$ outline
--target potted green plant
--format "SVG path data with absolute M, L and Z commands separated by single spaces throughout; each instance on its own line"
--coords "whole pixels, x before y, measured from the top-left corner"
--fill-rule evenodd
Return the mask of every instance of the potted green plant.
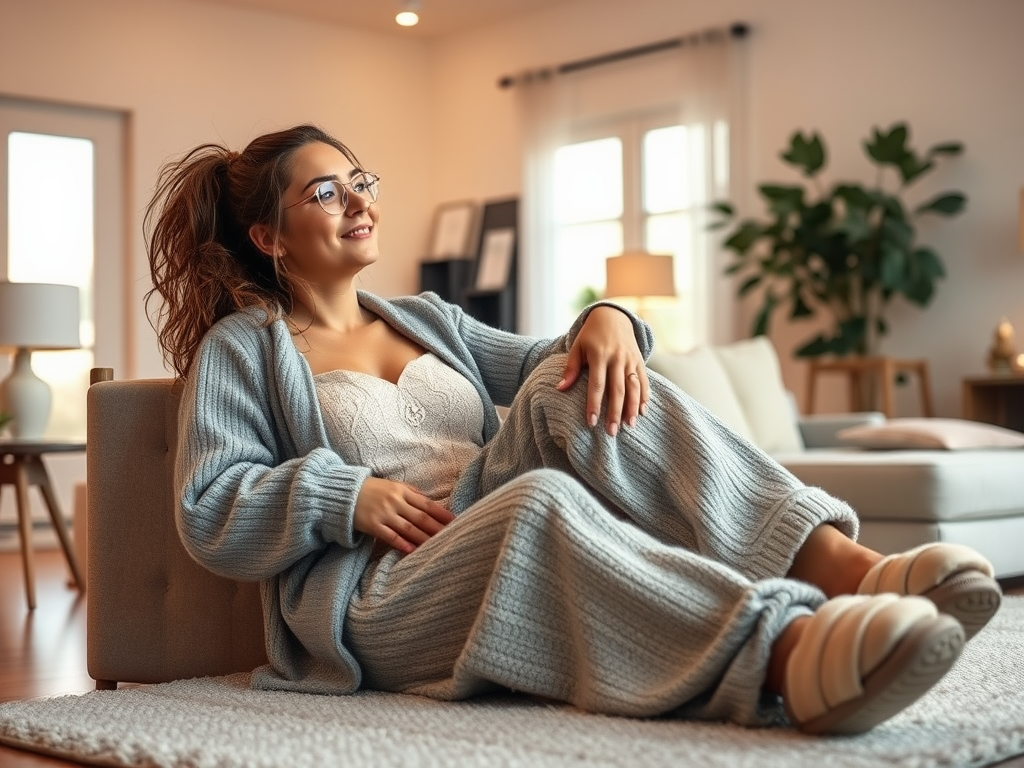
M 876 167 L 874 185 L 846 181 L 827 187 L 819 177 L 827 163 L 826 145 L 818 133 L 795 132 L 781 158 L 807 178 L 802 184 L 761 184 L 756 188 L 767 206 L 768 218 L 734 221 L 735 209 L 729 202 L 717 202 L 712 207 L 725 217 L 711 228 L 730 227 L 723 244 L 736 258 L 725 271 L 741 277 L 739 296 L 760 290 L 762 300 L 753 325 L 753 335 L 768 333 L 771 316 L 778 310 L 788 309 L 790 319 L 808 318 L 823 313 L 829 320 L 827 329 L 812 336 L 795 351 L 801 357 L 877 354 L 879 340 L 889 332 L 886 314 L 891 300 L 898 295 L 921 307 L 928 306 L 945 271 L 941 257 L 930 247 L 916 243 L 916 218 L 925 215 L 955 216 L 965 208 L 966 196 L 958 191 L 944 191 L 909 210 L 902 197 L 909 187 L 935 168 L 940 158 L 961 154 L 963 148 L 960 142 L 945 142 L 931 147 L 921 156 L 908 145 L 909 129 L 905 123 L 897 123 L 886 131 L 876 128 L 863 145 L 868 158 Z

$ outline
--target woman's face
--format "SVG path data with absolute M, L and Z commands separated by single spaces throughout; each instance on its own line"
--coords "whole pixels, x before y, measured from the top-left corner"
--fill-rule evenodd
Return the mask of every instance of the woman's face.
M 358 194 L 351 184 L 345 187 L 348 199 L 343 207 L 336 198 L 334 206 L 326 204 L 337 213 L 326 212 L 314 193 L 326 181 L 337 181 L 347 185 L 360 173 L 340 151 L 327 144 L 312 143 L 294 152 L 291 163 L 291 180 L 282 197 L 284 212 L 283 224 L 277 239 L 278 249 L 290 273 L 314 282 L 329 283 L 341 279 L 349 280 L 364 267 L 375 262 L 378 258 L 377 225 L 379 212 L 367 193 Z M 330 195 L 323 195 L 325 201 L 330 200 Z

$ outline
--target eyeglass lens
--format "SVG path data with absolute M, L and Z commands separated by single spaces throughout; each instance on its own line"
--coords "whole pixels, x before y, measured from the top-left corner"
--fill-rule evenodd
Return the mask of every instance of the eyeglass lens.
M 356 194 L 370 202 L 376 202 L 379 189 L 379 179 L 371 174 L 364 173 L 358 175 L 348 182 L 344 183 L 337 181 L 325 181 L 316 188 L 316 196 L 320 205 L 325 212 L 335 215 L 341 214 L 348 205 L 349 189 Z

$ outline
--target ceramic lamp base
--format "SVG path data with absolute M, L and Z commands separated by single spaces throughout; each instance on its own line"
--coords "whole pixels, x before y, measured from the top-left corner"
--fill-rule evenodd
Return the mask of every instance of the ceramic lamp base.
M 9 430 L 13 438 L 26 440 L 42 438 L 49 420 L 52 397 L 49 385 L 35 374 L 31 366 L 31 349 L 19 348 L 15 354 L 13 368 L 9 375 L 0 385 L 0 408 L 13 416 L 9 426 Z

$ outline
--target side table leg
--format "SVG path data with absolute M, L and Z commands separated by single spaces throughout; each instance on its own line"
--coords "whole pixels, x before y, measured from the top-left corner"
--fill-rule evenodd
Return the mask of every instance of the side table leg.
M 34 554 L 32 542 L 31 514 L 28 499 L 28 473 L 24 457 L 14 457 L 13 469 L 19 525 L 20 539 L 24 572 L 27 604 L 30 611 L 36 608 L 34 582 Z
M 922 408 L 922 412 L 925 417 L 931 417 L 933 414 L 933 408 L 928 368 L 928 363 L 923 361 L 919 365 L 917 370 L 919 381 Z
M 893 392 L 895 372 L 892 362 L 889 358 L 885 358 L 882 363 L 881 368 L 878 374 L 880 380 L 882 399 L 883 412 L 887 418 L 893 418 L 894 414 L 894 397 Z
M 85 582 L 80 572 L 56 495 L 53 490 L 49 476 L 40 457 L 28 457 L 33 465 L 35 479 L 41 490 L 55 530 L 57 533 L 69 567 L 74 583 L 82 592 L 85 588 Z
M 807 387 L 805 413 L 810 414 L 815 413 L 816 391 L 816 387 L 818 372 L 816 361 L 811 360 L 808 365 Z

